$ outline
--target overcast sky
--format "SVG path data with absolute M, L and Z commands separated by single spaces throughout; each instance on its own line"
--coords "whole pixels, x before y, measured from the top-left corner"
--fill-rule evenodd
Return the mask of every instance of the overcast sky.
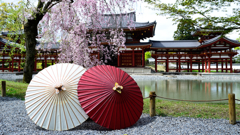
M 153 10 L 148 8 L 148 4 L 146 3 L 140 3 L 142 4 L 137 4 L 136 9 L 136 21 L 139 22 L 151 22 L 156 21 L 157 23 L 155 31 L 155 36 L 149 39 L 153 40 L 173 40 L 173 35 L 177 28 L 177 25 L 173 25 L 173 21 L 171 19 L 167 19 L 167 17 L 165 16 L 157 16 L 156 14 L 157 12 Z M 239 32 L 233 32 L 225 36 L 228 36 L 226 37 L 236 40 L 239 36 L 240 38 Z M 5 2 L 17 2 L 20 0 L 2 0 Z M 173 2 L 176 0 L 160 0 L 163 2 Z M 148 39 L 146 40 L 143 41 L 148 41 Z

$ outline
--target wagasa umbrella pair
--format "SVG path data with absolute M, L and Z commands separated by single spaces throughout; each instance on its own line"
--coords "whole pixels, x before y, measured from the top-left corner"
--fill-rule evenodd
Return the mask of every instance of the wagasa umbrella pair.
M 137 84 L 127 73 L 116 67 L 105 65 L 101 65 L 93 67 L 87 70 L 80 66 L 73 64 L 64 63 L 60 64 L 56 64 L 48 67 L 38 73 L 31 81 L 26 92 L 25 102 L 27 113 L 36 125 L 49 130 L 57 130 L 59 131 L 71 129 L 81 124 L 90 117 L 94 121 L 100 125 L 112 129 L 120 129 L 128 127 L 136 123 L 142 114 L 143 106 L 143 99 L 142 94 Z

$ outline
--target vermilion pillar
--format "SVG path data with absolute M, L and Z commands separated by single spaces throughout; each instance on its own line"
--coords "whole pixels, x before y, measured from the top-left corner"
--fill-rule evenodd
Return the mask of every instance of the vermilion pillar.
M 205 69 L 204 69 L 206 73 L 207 71 L 207 60 L 205 58 Z
M 166 65 L 166 72 L 169 72 L 169 61 L 168 63 L 169 60 L 167 56 Z
M 217 58 L 216 67 L 216 72 L 218 72 L 218 60 Z
M 142 47 L 142 67 L 145 67 L 145 58 L 144 49 Z
M 198 72 L 200 72 L 200 59 L 198 62 Z
M 2 72 L 4 72 L 4 67 L 5 69 L 4 65 L 5 59 L 4 60 L 5 52 L 3 50 L 2 63 Z
M 47 66 L 47 56 L 48 55 L 44 54 L 44 61 L 45 65 L 44 63 L 44 68 L 48 67 Z
M 157 72 L 157 56 L 155 56 L 155 72 Z
M 202 72 L 204 72 L 204 61 L 203 57 L 201 61 L 202 63 Z
M 234 72 L 232 70 L 232 56 L 230 56 L 230 73 Z
M 135 59 L 134 48 L 132 48 L 132 65 L 134 68 L 135 64 Z
M 190 72 L 192 72 L 192 56 L 190 56 Z
M 15 56 L 13 54 L 12 61 L 12 67 L 11 65 L 12 68 L 11 70 L 13 73 L 14 69 L 14 58 Z
M 223 59 L 221 59 L 221 69 L 222 67 L 221 72 L 223 72 Z
M 19 56 L 18 67 L 18 72 L 20 72 L 20 68 L 21 60 L 21 55 Z
M 208 56 L 208 73 L 210 73 L 210 69 L 211 61 L 210 56 Z
M 178 72 L 181 72 L 181 64 L 180 59 L 181 57 L 179 55 L 178 60 Z
M 228 66 L 227 68 L 228 60 L 229 59 L 225 59 L 226 63 L 225 62 L 226 68 L 226 72 L 228 72 Z

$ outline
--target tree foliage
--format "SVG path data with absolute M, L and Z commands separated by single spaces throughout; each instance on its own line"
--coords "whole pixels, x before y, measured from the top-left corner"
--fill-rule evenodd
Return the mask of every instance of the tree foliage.
M 191 20 L 181 19 L 177 27 L 177 29 L 174 33 L 173 38 L 174 36 L 174 40 L 193 40 L 199 38 L 197 37 L 193 37 L 191 33 L 195 31 L 195 27 L 194 26 L 191 22 Z
M 18 41 L 19 43 L 17 47 L 20 47 L 23 52 L 24 50 L 24 46 L 25 42 L 24 38 L 24 34 L 19 34 L 17 35 L 12 33 L 22 33 L 23 29 L 23 26 L 26 20 L 25 19 L 21 13 L 24 10 L 28 10 L 26 9 L 25 8 L 25 4 L 23 1 L 19 1 L 18 4 L 8 3 L 7 3 L 0 1 L 0 30 L 3 31 L 9 31 L 9 33 L 7 37 L 3 37 L 14 42 L 16 42 Z
M 151 52 L 147 51 L 149 52 L 145 52 L 145 61 L 149 58 L 151 58 Z
M 239 0 L 218 0 L 214 1 L 210 0 L 178 0 L 174 3 L 161 3 L 160 0 L 144 0 L 153 5 L 154 5 L 155 9 L 159 11 L 159 15 L 168 15 L 174 20 L 172 21 L 178 22 L 182 19 L 188 19 L 192 20 L 192 24 L 197 27 L 203 29 L 223 30 L 226 33 L 230 32 L 233 30 L 239 30 L 240 28 L 240 10 L 239 6 L 240 2 Z M 205 27 L 209 25 L 210 27 Z

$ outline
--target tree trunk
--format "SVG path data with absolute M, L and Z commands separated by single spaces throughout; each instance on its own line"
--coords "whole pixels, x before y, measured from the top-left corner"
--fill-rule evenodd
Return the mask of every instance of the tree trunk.
M 36 52 L 35 50 L 36 44 L 36 36 L 38 35 L 37 31 L 37 27 L 39 20 L 28 20 L 28 21 L 24 26 L 25 41 L 26 49 L 26 54 L 24 70 L 23 77 L 23 82 L 30 83 L 31 79 L 32 79 L 32 75 L 34 66 L 34 60 Z

